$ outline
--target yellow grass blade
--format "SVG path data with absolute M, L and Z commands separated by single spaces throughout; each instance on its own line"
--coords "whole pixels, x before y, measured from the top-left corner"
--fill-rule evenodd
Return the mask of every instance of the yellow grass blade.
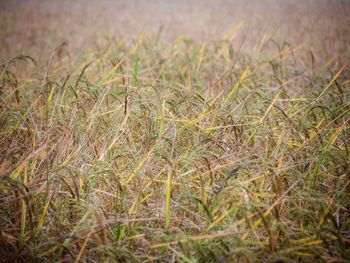
M 141 160 L 138 164 L 134 170 L 129 176 L 125 183 L 125 185 L 128 185 L 130 182 L 136 175 L 141 169 L 145 163 L 153 153 L 157 146 L 159 141 L 155 143 L 148 152 Z
M 84 241 L 84 242 L 80 250 L 78 255 L 77 256 L 75 260 L 75 263 L 78 263 L 79 262 L 82 255 L 85 249 L 90 238 L 93 233 L 94 227 L 92 227 Z
M 244 22 L 242 21 L 238 23 L 229 30 L 228 37 L 229 41 L 232 42 L 235 38 L 237 35 L 237 34 L 241 28 L 244 24 Z
M 262 123 L 267 116 L 268 114 L 271 110 L 277 100 L 280 95 L 282 91 L 283 90 L 280 90 L 275 97 L 265 112 L 264 116 L 260 119 L 259 123 Z
M 317 99 L 321 98 L 326 92 L 334 83 L 339 76 L 341 74 L 348 64 L 346 63 L 334 76 L 332 79 L 328 84 L 322 91 L 318 97 Z
M 39 233 L 44 223 L 46 215 L 48 211 L 51 201 L 52 195 L 50 195 L 48 199 L 49 200 L 47 200 L 42 213 L 39 221 L 37 227 L 37 233 Z
M 172 170 L 170 169 L 169 168 L 167 181 L 166 188 L 166 192 L 165 209 L 165 230 L 168 230 L 170 225 L 170 210 L 171 200 L 172 182 Z
M 250 72 L 250 68 L 248 67 L 243 73 L 240 78 L 238 82 L 234 85 L 231 91 L 228 95 L 224 101 L 222 105 L 222 107 L 226 106 L 226 105 L 230 99 L 236 92 L 238 89 L 244 82 L 248 77 Z
M 227 210 L 219 217 L 212 223 L 208 226 L 207 231 L 209 231 L 223 220 L 235 209 L 236 210 L 235 213 L 238 211 L 238 208 L 234 207 L 230 208 L 232 209 Z

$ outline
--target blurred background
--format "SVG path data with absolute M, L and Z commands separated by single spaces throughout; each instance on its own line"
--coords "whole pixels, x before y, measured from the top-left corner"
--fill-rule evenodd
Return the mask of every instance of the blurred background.
M 0 58 L 4 60 L 20 53 L 37 57 L 44 57 L 54 48 L 63 43 L 67 46 L 72 55 L 96 45 L 101 41 L 124 38 L 131 40 L 141 36 L 153 38 L 158 37 L 163 41 L 176 41 L 180 38 L 186 38 L 192 41 L 202 41 L 232 38 L 232 44 L 238 46 L 244 41 L 243 48 L 247 50 L 258 50 L 262 52 L 267 52 L 268 48 L 260 46 L 270 38 L 281 44 L 284 42 L 294 47 L 305 46 L 312 51 L 319 62 L 330 57 L 342 60 L 348 59 L 350 38 L 350 1 L 332 0 L 308 0 L 304 1 L 294 0 L 180 0 L 104 0 L 96 1 L 92 0 L 60 1 L 28 0 L 16 0 L 6 1 L 2 0 L 0 4 L 1 29 L 0 34 L 1 47 Z

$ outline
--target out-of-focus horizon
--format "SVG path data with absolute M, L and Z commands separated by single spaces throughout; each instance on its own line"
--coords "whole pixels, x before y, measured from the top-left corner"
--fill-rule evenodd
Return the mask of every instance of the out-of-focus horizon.
M 62 43 L 66 43 L 73 54 L 97 44 L 101 39 L 151 37 L 155 37 L 160 34 L 162 40 L 175 42 L 181 37 L 197 41 L 201 41 L 213 39 L 228 39 L 238 31 L 233 43 L 238 46 L 244 41 L 244 48 L 251 50 L 258 50 L 266 39 L 273 39 L 279 42 L 285 42 L 294 47 L 307 46 L 318 59 L 327 59 L 333 57 L 348 59 L 344 55 L 349 48 L 350 38 L 350 2 L 337 0 L 308 1 L 252 0 L 248 1 L 234 0 L 202 1 L 194 0 L 186 1 L 182 0 L 170 1 L 153 0 L 111 1 L 107 0 L 97 1 L 51 1 L 29 0 L 27 1 L 1 1 L 1 49 L 0 56 L 2 60 L 11 58 L 19 53 L 36 56 L 46 56 L 48 52 Z

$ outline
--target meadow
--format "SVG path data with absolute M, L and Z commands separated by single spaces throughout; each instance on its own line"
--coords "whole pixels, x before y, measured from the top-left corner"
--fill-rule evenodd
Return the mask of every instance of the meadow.
M 238 0 L 191 0 L 73 1 L 13 0 L 0 3 L 0 262 L 350 262 L 350 2 L 338 0 L 301 1 L 257 0 L 242 1 Z

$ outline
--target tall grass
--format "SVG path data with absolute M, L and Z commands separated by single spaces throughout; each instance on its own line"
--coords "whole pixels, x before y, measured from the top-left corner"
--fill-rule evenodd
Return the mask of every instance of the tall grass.
M 307 48 L 290 45 L 271 39 L 260 40 L 260 53 L 238 48 L 233 44 L 235 37 L 231 34 L 226 38 L 196 42 L 183 38 L 170 42 L 144 35 L 136 39 L 108 39 L 91 49 L 86 49 L 73 57 L 64 44 L 53 50 L 45 63 L 34 57 L 20 55 L 1 63 L 0 142 L 0 256 L 2 261 L 23 262 L 80 262 L 122 261 L 133 262 L 167 261 L 191 262 L 314 261 L 345 262 L 349 260 L 350 232 L 349 208 L 350 174 L 349 122 L 350 118 L 349 65 L 337 56 L 318 67 L 314 65 L 314 57 Z

